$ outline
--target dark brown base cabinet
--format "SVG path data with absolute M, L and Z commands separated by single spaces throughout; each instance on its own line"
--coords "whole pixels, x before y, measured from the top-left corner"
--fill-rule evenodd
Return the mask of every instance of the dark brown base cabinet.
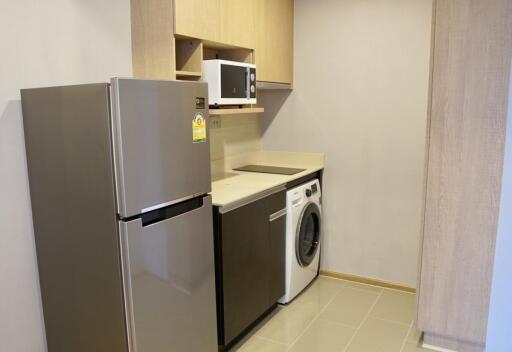
M 284 190 L 222 214 L 218 208 L 214 208 L 214 224 L 217 296 L 217 312 L 219 345 L 221 350 L 230 346 L 250 327 L 276 304 L 278 299 L 284 295 L 285 287 L 285 255 L 286 217 L 284 212 L 278 213 L 286 207 L 286 194 Z

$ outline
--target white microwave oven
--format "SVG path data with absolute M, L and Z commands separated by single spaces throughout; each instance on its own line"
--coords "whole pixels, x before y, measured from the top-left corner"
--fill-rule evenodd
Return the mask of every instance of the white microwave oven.
M 214 60 L 203 60 L 203 81 L 208 82 L 209 105 L 233 105 L 256 104 L 256 66 L 253 64 L 216 59 Z

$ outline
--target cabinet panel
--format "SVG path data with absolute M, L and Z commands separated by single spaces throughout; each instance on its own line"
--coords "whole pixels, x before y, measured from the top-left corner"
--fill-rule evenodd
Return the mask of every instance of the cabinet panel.
M 253 49 L 255 44 L 255 16 L 256 0 L 220 0 L 220 16 L 219 20 L 220 30 L 220 42 L 224 43 Z
M 499 206 L 507 109 L 509 72 L 512 53 L 512 3 L 508 0 L 437 0 L 434 61 L 432 80 L 430 135 L 424 232 L 418 306 L 418 325 L 421 330 L 434 335 L 482 345 L 485 340 Z
M 133 76 L 136 78 L 159 79 L 175 79 L 173 36 L 174 31 L 172 1 L 168 0 L 131 0 L 131 27 Z
M 221 345 L 225 346 L 229 344 L 276 303 L 279 298 L 284 294 L 285 252 L 285 216 L 279 217 L 270 222 L 270 215 L 284 209 L 286 204 L 286 195 L 283 190 L 223 214 L 214 213 L 215 225 L 216 269 L 219 329 L 219 340 Z
M 220 0 L 174 0 L 175 26 L 175 33 L 181 35 L 208 40 L 215 41 L 219 41 L 219 12 Z
M 257 76 L 259 81 L 286 83 L 291 84 L 293 79 L 293 0 L 256 0 L 256 17 L 255 22 L 256 32 L 255 59 L 257 67 Z
M 228 343 L 246 328 L 268 308 L 268 273 L 266 269 L 269 245 L 268 240 L 268 216 L 265 199 L 264 199 L 234 210 L 222 215 L 222 263 L 224 335 L 225 342 Z

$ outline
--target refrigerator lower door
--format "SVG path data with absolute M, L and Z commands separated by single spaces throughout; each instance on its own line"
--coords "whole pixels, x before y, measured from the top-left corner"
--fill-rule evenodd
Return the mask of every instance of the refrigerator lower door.
M 205 196 L 202 206 L 161 221 L 143 225 L 143 217 L 126 222 L 120 221 L 121 249 L 129 342 L 132 352 L 159 352 L 163 351 L 202 352 L 217 351 L 217 337 L 213 238 L 211 196 Z
M 164 81 L 154 80 L 123 79 L 112 79 L 113 130 L 116 191 L 119 213 L 121 217 L 126 218 L 169 205 L 194 196 L 205 194 L 211 190 L 207 87 L 205 82 Z

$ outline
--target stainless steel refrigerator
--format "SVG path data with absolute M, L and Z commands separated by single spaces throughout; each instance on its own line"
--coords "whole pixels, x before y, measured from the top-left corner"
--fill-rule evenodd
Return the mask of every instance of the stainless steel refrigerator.
M 217 351 L 214 261 L 211 198 L 208 194 L 211 188 L 207 116 L 207 83 L 127 79 L 114 78 L 108 83 L 29 89 L 21 90 L 26 149 L 36 248 L 48 352 L 106 352 Z

